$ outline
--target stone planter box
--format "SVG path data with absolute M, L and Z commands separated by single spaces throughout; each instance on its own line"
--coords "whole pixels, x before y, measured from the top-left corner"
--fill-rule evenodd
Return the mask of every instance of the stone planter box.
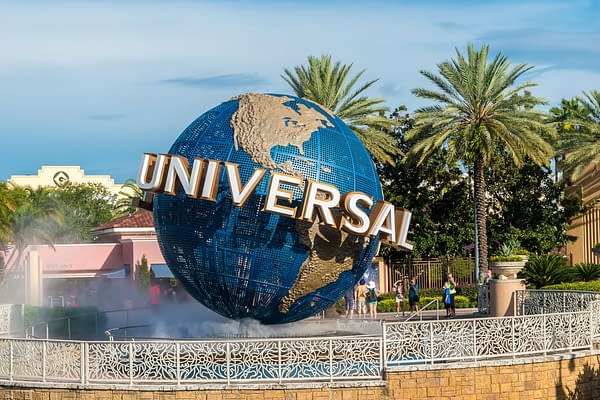
M 522 270 L 525 265 L 527 261 L 524 260 L 520 261 L 494 261 L 490 262 L 490 266 L 494 274 L 498 274 L 498 279 L 502 280 L 507 279 L 517 279 L 518 272 Z

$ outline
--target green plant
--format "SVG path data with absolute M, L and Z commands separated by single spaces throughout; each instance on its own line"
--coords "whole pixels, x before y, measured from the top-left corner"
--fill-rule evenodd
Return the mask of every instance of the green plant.
M 353 64 L 342 64 L 338 61 L 332 62 L 330 55 L 308 56 L 308 65 L 297 65 L 293 70 L 285 69 L 282 77 L 290 86 L 297 96 L 315 101 L 331 110 L 348 125 L 365 146 L 371 155 L 380 163 L 394 165 L 396 156 L 400 153 L 395 140 L 389 133 L 392 123 L 384 114 L 388 109 L 384 105 L 384 100 L 380 98 L 368 98 L 364 92 L 378 81 L 374 80 L 355 86 L 365 70 L 360 71 L 354 76 L 349 75 Z
M 26 305 L 24 309 L 24 326 L 27 328 L 34 326 L 34 335 L 38 337 L 45 337 L 46 333 L 46 322 L 48 327 L 48 335 L 50 338 L 75 339 L 84 339 L 97 338 L 106 328 L 106 315 L 96 307 L 81 307 L 77 308 L 65 307 L 41 307 Z
M 541 255 L 532 255 L 522 271 L 519 272 L 519 277 L 524 278 L 528 284 L 538 289 L 550 285 L 567 281 L 569 273 L 567 269 L 565 260 L 560 254 L 545 254 Z
M 529 256 L 530 254 L 530 252 L 529 251 L 525 249 L 520 248 L 515 250 L 514 249 L 513 254 L 516 255 Z
M 551 285 L 546 286 L 541 289 L 547 290 L 545 289 L 552 290 L 570 290 L 589 291 L 600 292 L 600 280 L 584 282 L 569 282 Z
M 476 303 L 477 302 L 478 294 L 478 289 L 477 285 L 461 285 L 457 287 L 457 293 L 468 298 L 471 303 Z
M 592 264 L 580 263 L 582 264 L 577 264 L 571 269 L 573 280 L 578 281 L 584 281 L 586 282 L 595 280 L 600 277 L 600 264 Z
M 495 262 L 509 262 L 522 261 L 521 257 L 517 255 L 513 255 L 505 256 L 496 255 L 491 257 L 490 256 L 490 261 Z
M 599 243 L 595 243 L 592 248 L 595 249 L 600 249 L 600 241 Z
M 378 302 L 377 307 L 377 311 L 380 312 L 395 312 L 396 310 L 396 304 L 395 299 L 384 299 L 379 301 Z
M 509 239 L 499 247 L 498 251 L 496 252 L 495 256 L 505 257 L 509 257 L 515 255 L 514 251 L 518 249 L 520 245 L 520 244 L 517 240 L 513 239 Z
M 143 254 L 141 259 L 137 266 L 137 274 L 138 286 L 142 289 L 148 289 L 151 284 L 151 273 L 149 268 L 147 258 Z
M 455 278 L 460 279 L 458 280 L 464 279 L 468 279 L 472 273 L 473 269 L 473 265 L 471 261 L 463 258 L 455 258 L 450 261 L 449 267 Z

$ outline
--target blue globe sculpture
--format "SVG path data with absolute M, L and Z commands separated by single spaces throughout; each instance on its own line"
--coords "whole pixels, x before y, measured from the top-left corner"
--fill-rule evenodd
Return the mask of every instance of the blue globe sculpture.
M 269 178 L 274 172 L 301 177 L 333 185 L 342 193 L 359 191 L 369 195 L 375 201 L 382 200 L 382 191 L 375 167 L 366 149 L 355 135 L 339 118 L 315 103 L 288 95 L 247 94 L 231 99 L 204 113 L 187 127 L 170 148 L 169 154 L 185 156 L 191 164 L 195 157 L 238 164 L 241 184 L 248 181 L 256 169 L 266 169 L 266 173 L 244 205 L 239 207 L 234 204 L 225 171 L 221 169 L 215 201 L 191 198 L 181 191 L 175 195 L 155 194 L 153 210 L 157 234 L 161 250 L 173 274 L 194 298 L 217 313 L 232 319 L 252 318 L 267 324 L 288 323 L 309 317 L 332 305 L 362 277 L 378 248 L 378 239 L 348 234 L 330 226 L 263 211 L 269 186 Z M 293 193 L 292 205 L 301 205 L 302 189 L 290 186 Z

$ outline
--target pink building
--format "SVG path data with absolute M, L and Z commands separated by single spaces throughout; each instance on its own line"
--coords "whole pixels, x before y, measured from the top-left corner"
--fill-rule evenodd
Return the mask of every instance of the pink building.
M 173 276 L 167 266 L 158 245 L 151 212 L 140 208 L 133 214 L 113 220 L 94 229 L 98 241 L 90 244 L 58 244 L 53 247 L 45 245 L 30 246 L 25 254 L 27 261 L 23 274 L 16 274 L 24 277 L 25 286 L 23 302 L 41 305 L 67 305 L 73 303 L 79 305 L 95 304 L 108 308 L 129 305 L 142 305 L 146 300 L 146 294 L 141 292 L 135 279 L 137 270 L 143 256 L 147 258 L 148 265 L 155 278 L 172 278 Z M 14 279 L 12 286 L 14 287 L 20 279 Z M 168 279 L 162 279 L 163 283 L 168 285 Z

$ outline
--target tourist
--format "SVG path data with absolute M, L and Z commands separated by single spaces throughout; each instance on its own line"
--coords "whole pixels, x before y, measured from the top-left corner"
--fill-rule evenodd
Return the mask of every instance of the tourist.
M 409 291 L 409 305 L 411 310 L 415 312 L 419 310 L 419 302 L 420 298 L 419 293 L 419 286 L 416 282 L 415 278 L 414 278 L 410 280 Z
M 493 276 L 492 270 L 488 268 L 486 272 L 486 276 L 483 283 L 484 285 L 485 291 L 487 298 L 487 305 L 486 307 L 488 312 L 488 314 L 490 309 L 491 293 L 490 287 Z
M 442 296 L 446 313 L 446 317 L 450 318 L 451 316 L 451 297 L 449 285 L 448 281 L 445 281 L 443 285 L 443 291 Z
M 349 287 L 351 288 L 347 289 L 344 295 L 345 302 L 346 314 L 345 313 L 346 318 L 352 319 L 355 307 L 355 292 L 354 287 Z
M 150 286 L 149 291 L 150 305 L 153 309 L 157 309 L 160 305 L 161 291 L 159 284 L 154 284 Z
M 450 296 L 450 316 L 451 318 L 456 316 L 455 298 L 456 294 L 456 289 L 457 285 L 454 280 L 452 274 L 448 274 L 448 285 Z
M 377 301 L 378 291 L 376 290 L 376 286 L 374 281 L 370 281 L 367 287 L 366 297 L 366 301 L 369 307 L 369 313 L 371 319 L 377 319 Z
M 396 308 L 396 317 L 400 317 L 400 312 L 402 312 L 403 317 L 404 315 L 404 291 L 403 284 L 402 280 L 399 280 L 394 283 L 395 296 Z
M 486 275 L 483 282 L 485 285 L 489 285 L 490 284 L 490 280 L 493 278 L 493 274 L 491 269 L 488 268 L 486 272 Z
M 361 279 L 358 286 L 356 290 L 356 296 L 358 308 L 358 314 L 360 318 L 365 318 L 367 309 L 366 304 L 366 294 L 368 290 L 364 279 Z

